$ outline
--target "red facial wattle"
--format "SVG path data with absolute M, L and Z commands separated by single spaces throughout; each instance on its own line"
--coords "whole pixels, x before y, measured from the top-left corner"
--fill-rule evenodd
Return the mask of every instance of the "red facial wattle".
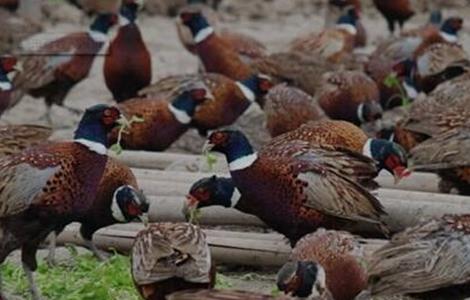
M 127 209 L 128 214 L 133 217 L 137 217 L 141 215 L 142 215 L 142 210 L 138 206 L 133 203 L 129 203 L 131 204 L 128 204 Z

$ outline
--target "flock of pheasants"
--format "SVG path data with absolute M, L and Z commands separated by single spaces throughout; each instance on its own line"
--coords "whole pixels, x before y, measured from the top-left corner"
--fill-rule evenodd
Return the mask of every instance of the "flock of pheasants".
M 91 241 L 94 231 L 115 223 L 146 219 L 149 205 L 129 167 L 107 156 L 107 148 L 117 142 L 123 149 L 164 151 L 191 127 L 207 138 L 205 150 L 223 153 L 227 160 L 231 178 L 210 177 L 194 183 L 187 197 L 187 213 L 194 216 L 194 210 L 215 205 L 233 208 L 258 217 L 274 230 L 284 235 L 294 248 L 291 259 L 278 273 L 277 285 L 286 295 L 278 299 L 365 299 L 388 296 L 430 299 L 463 299 L 470 296 L 470 215 L 450 215 L 427 221 L 399 233 L 365 262 L 357 257 L 362 245 L 347 231 L 356 223 L 373 224 L 386 238 L 392 234 L 382 220 L 385 210 L 371 191 L 378 186 L 373 180 L 383 168 L 399 181 L 415 170 L 434 172 L 441 176 L 441 191 L 470 195 L 470 62 L 458 39 L 464 21 L 457 17 L 443 18 L 439 11 L 432 12 L 429 23 L 412 30 L 403 30 L 403 25 L 415 13 L 407 0 L 373 0 L 376 7 L 387 20 L 392 36 L 379 44 L 374 52 L 367 56 L 355 54 L 354 49 L 367 43 L 366 31 L 361 22 L 360 1 L 330 0 L 328 5 L 342 11 L 336 23 L 322 30 L 294 39 L 284 52 L 269 53 L 263 44 L 248 36 L 218 28 L 216 11 L 203 4 L 189 4 L 178 14 L 178 34 L 186 49 L 200 58 L 201 73 L 167 77 L 151 85 L 151 56 L 135 22 L 141 3 L 137 0 L 124 0 L 119 12 L 98 12 L 88 31 L 70 34 L 46 44 L 25 56 L 1 55 L 0 60 L 0 111 L 11 109 L 25 94 L 45 100 L 47 106 L 62 105 L 69 91 L 87 76 L 96 55 L 103 50 L 109 29 L 119 24 L 117 35 L 111 41 L 105 58 L 104 75 L 106 85 L 117 102 L 116 106 L 96 105 L 85 110 L 71 142 L 45 142 L 52 130 L 42 126 L 10 125 L 0 129 L 0 262 L 14 250 L 21 249 L 21 258 L 33 298 L 41 299 L 32 274 L 37 269 L 36 250 L 50 233 L 59 233 L 71 222 L 81 222 L 80 232 L 87 246 L 99 259 L 104 257 Z M 132 274 L 136 287 L 144 299 L 270 299 L 274 297 L 235 291 L 214 291 L 215 269 L 204 233 L 197 226 L 188 224 L 153 223 L 138 234 L 132 252 Z M 241 131 L 219 129 L 232 124 L 255 102 L 264 110 L 272 140 L 256 151 Z M 398 122 L 369 136 L 358 126 L 381 119 L 389 110 L 398 109 L 406 112 Z M 6 9 L 15 10 L 18 1 L 0 1 Z M 400 25 L 400 34 L 393 36 L 396 22 Z

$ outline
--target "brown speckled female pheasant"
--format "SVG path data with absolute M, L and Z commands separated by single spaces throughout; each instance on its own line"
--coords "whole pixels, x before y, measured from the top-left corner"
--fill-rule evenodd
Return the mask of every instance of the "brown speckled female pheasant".
M 309 55 L 321 57 L 333 63 L 338 63 L 343 61 L 346 57 L 350 56 L 354 48 L 356 35 L 357 34 L 356 23 L 358 16 L 357 11 L 352 8 L 347 11 L 344 15 L 340 17 L 335 27 L 326 29 L 320 33 L 311 33 L 304 36 L 301 36 L 293 40 L 290 45 L 289 51 L 296 52 L 296 51 L 303 52 Z
M 207 149 L 211 149 L 225 154 L 233 181 L 214 177 L 201 180 L 192 186 L 189 197 L 189 208 L 196 208 L 197 206 L 220 205 L 237 208 L 243 212 L 256 215 L 272 228 L 286 236 L 293 246 L 303 235 L 314 231 L 321 226 L 329 228 L 343 228 L 352 222 L 362 222 L 378 226 L 383 229 L 380 217 L 384 212 L 378 200 L 356 182 L 364 178 L 369 178 L 377 172 L 373 161 L 359 154 L 330 146 L 319 146 L 300 141 L 288 141 L 283 144 L 269 145 L 262 148 L 260 152 L 255 152 L 246 137 L 240 131 L 226 131 L 213 132 L 208 140 Z M 220 197 L 212 197 L 217 190 L 221 190 Z M 221 200 L 221 203 L 213 203 L 214 200 Z
M 4 126 L 0 126 L 0 156 L 4 156 L 14 154 L 26 149 L 30 147 L 36 146 L 45 142 L 51 136 L 52 132 L 52 128 L 36 125 L 6 125 Z
M 460 194 L 470 196 L 470 159 L 468 154 L 470 153 L 470 127 L 465 127 L 457 130 L 452 130 L 429 139 L 415 147 L 411 150 L 410 155 L 413 162 L 413 169 L 419 171 L 435 172 L 441 177 L 441 181 L 439 185 L 441 192 L 450 193 L 454 187 Z
M 136 287 L 143 299 L 148 300 L 166 300 L 167 296 L 175 292 L 194 289 L 208 289 L 213 287 L 215 283 L 215 266 L 212 262 L 210 250 L 205 235 L 199 227 L 186 223 L 153 223 L 138 233 L 133 246 L 131 258 L 132 275 Z
M 274 137 L 279 135 L 296 129 L 302 125 L 310 121 L 322 120 L 328 118 L 315 99 L 300 89 L 283 84 L 279 84 L 270 90 L 266 96 L 265 104 L 263 108 L 266 115 L 266 126 L 271 136 Z
M 106 150 L 107 142 L 106 135 L 116 124 L 121 115 L 116 108 L 103 105 L 97 105 L 87 109 L 79 124 L 73 142 L 49 143 L 30 148 L 19 153 L 7 156 L 0 160 L 1 178 L 2 186 L 0 196 L 0 225 L 2 236 L 0 247 L 0 263 L 4 261 L 7 256 L 14 250 L 21 248 L 22 252 L 22 263 L 27 276 L 32 294 L 35 300 L 40 298 L 38 290 L 35 285 L 32 271 L 36 270 L 37 264 L 35 255 L 39 245 L 49 233 L 59 230 L 71 222 L 77 221 L 88 214 L 98 191 L 98 186 L 104 171 L 107 160 Z
M 382 116 L 382 109 L 380 103 L 380 96 L 378 88 L 374 81 L 361 71 L 337 71 L 323 74 L 316 96 L 321 107 L 330 118 L 348 121 L 357 125 L 367 122 L 374 121 Z
M 416 62 L 415 78 L 418 88 L 426 93 L 431 92 L 437 86 L 443 82 L 462 75 L 470 70 L 470 63 L 469 56 L 459 44 L 444 42 L 446 43 L 434 43 L 428 46 L 426 45 L 421 45 L 415 52 L 414 59 Z
M 149 99 L 139 98 L 132 99 L 119 104 L 119 107 L 128 118 L 136 116 L 142 119 L 142 122 L 134 123 L 131 131 L 123 134 L 121 144 L 123 148 L 127 149 L 157 151 L 162 151 L 166 149 L 183 134 L 190 128 L 193 116 L 198 106 L 211 96 L 206 87 L 197 83 L 196 85 L 190 85 L 170 102 L 162 97 L 158 97 Z M 110 145 L 118 140 L 119 135 L 118 130 L 114 130 L 109 136 Z
M 394 141 L 400 144 L 408 151 L 428 138 L 441 134 L 445 132 L 464 127 L 469 128 L 470 112 L 469 108 L 470 98 L 469 94 L 470 88 L 469 82 L 470 74 L 463 75 L 441 84 L 430 94 L 426 97 L 418 97 L 411 106 L 408 117 L 397 125 L 394 131 Z
M 368 265 L 369 281 L 369 287 L 373 296 L 380 295 L 412 294 L 422 299 L 464 299 L 470 296 L 470 262 L 468 258 L 470 254 L 470 215 L 447 215 L 440 218 L 428 220 L 395 235 L 390 242 L 372 254 Z
M 290 259 L 292 262 L 287 263 L 287 266 L 293 263 L 313 261 L 319 264 L 323 269 L 326 285 L 323 289 L 328 289 L 332 295 L 332 299 L 339 300 L 347 300 L 352 299 L 367 287 L 368 275 L 364 264 L 366 259 L 363 247 L 359 241 L 350 234 L 346 232 L 319 229 L 315 233 L 309 234 L 298 241 L 292 252 Z
M 192 119 L 192 125 L 198 129 L 201 134 L 205 136 L 207 131 L 209 130 L 231 125 L 239 118 L 253 102 L 263 103 L 263 98 L 272 86 L 271 78 L 263 75 L 255 75 L 241 81 L 235 81 L 223 75 L 214 73 L 205 73 L 201 74 L 181 75 L 167 77 L 144 89 L 140 93 L 141 96 L 149 98 L 155 97 L 172 98 L 183 90 L 188 86 L 192 84 L 202 83 L 210 93 L 211 98 L 199 105 Z

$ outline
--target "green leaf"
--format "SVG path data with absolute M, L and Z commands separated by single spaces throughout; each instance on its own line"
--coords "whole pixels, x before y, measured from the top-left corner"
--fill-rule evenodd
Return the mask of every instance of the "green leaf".
M 388 88 L 391 88 L 396 87 L 401 85 L 400 81 L 396 74 L 395 73 L 391 73 L 385 78 L 384 83 Z

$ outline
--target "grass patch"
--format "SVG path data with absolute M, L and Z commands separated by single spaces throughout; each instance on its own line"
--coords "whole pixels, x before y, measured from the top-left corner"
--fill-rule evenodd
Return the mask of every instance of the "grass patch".
M 115 255 L 106 262 L 99 262 L 91 254 L 81 255 L 73 254 L 73 258 L 72 263 L 49 268 L 44 261 L 40 261 L 36 275 L 36 280 L 44 298 L 51 299 L 74 300 L 107 300 L 118 299 L 139 300 L 140 298 L 134 287 L 130 272 L 130 261 L 128 257 L 119 255 Z M 28 285 L 21 266 L 10 263 L 5 263 L 2 267 L 1 271 L 5 289 L 9 293 L 30 299 L 30 295 L 28 291 Z
M 36 281 L 44 298 L 49 299 L 74 300 L 112 300 L 116 299 L 137 300 L 141 299 L 134 287 L 130 271 L 130 261 L 129 257 L 116 254 L 105 262 L 100 262 L 91 254 L 78 255 L 74 247 L 69 248 L 72 258 L 67 262 L 51 268 L 42 260 L 39 261 L 39 265 L 36 274 Z M 10 262 L 5 262 L 1 267 L 2 278 L 5 290 L 10 294 L 22 297 L 25 299 L 31 299 L 28 289 L 28 284 L 21 266 Z M 233 288 L 230 278 L 219 273 L 217 275 L 216 288 L 221 289 L 229 289 Z

